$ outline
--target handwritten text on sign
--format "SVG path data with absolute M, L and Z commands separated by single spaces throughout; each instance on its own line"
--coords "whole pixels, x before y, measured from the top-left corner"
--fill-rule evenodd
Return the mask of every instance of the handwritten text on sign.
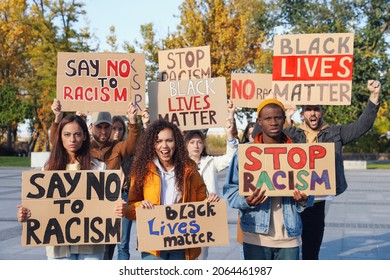
M 229 244 L 229 237 L 227 217 L 226 201 L 222 199 L 218 202 L 211 203 L 205 202 L 183 203 L 157 206 L 153 209 L 144 209 L 140 207 L 136 208 L 138 240 L 138 251 L 163 250 L 182 249 L 186 248 L 210 246 L 221 246 Z
M 258 104 L 262 101 L 274 97 L 272 90 L 272 74 L 264 74 L 242 73 L 232 73 L 231 78 L 231 98 L 235 106 L 241 107 L 252 108 L 257 108 Z
M 205 79 L 211 77 L 211 71 L 210 46 L 202 46 L 200 47 L 196 47 L 176 49 L 159 51 L 158 53 L 159 65 L 159 70 L 161 74 L 162 81 L 166 81 L 195 79 Z
M 351 102 L 352 80 L 353 60 L 353 49 L 354 33 L 339 33 L 331 34 L 327 33 L 324 34 L 276 35 L 274 42 L 273 77 L 273 90 L 276 98 L 286 104 L 292 103 L 297 104 L 317 104 L 340 105 L 349 105 Z
M 31 210 L 31 217 L 23 224 L 22 239 L 22 245 L 27 246 L 70 245 L 120 243 L 121 218 L 114 215 L 113 212 L 115 205 L 120 205 L 121 189 L 120 171 L 91 171 L 27 171 L 22 173 L 22 205 Z
M 127 110 L 128 105 L 131 101 L 140 109 L 144 109 L 145 81 L 145 56 L 141 54 L 99 53 L 64 53 L 60 52 L 58 55 L 57 78 L 57 97 L 60 101 L 64 111 L 75 111 L 77 110 L 86 112 L 97 111 L 107 111 L 108 107 L 110 112 L 124 114 Z
M 164 119 L 175 124 L 183 130 L 198 129 L 203 129 L 215 127 L 224 127 L 226 122 L 227 114 L 227 105 L 226 82 L 226 78 L 212 78 L 210 79 L 187 80 L 160 82 L 151 82 L 148 86 L 150 110 L 150 117 L 151 121 L 159 119 Z
M 302 191 L 308 195 L 336 195 L 335 174 L 335 162 L 334 143 L 319 143 L 317 144 L 245 144 L 239 145 L 239 191 L 240 195 L 250 195 L 257 188 L 265 188 L 267 196 L 292 196 L 295 188 Z

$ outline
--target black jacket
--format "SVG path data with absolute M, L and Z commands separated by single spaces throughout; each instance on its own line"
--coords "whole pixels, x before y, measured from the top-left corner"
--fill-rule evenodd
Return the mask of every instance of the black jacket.
M 335 142 L 335 159 L 336 181 L 336 195 L 343 193 L 348 187 L 344 171 L 343 157 L 342 152 L 342 147 L 347 144 L 357 140 L 371 129 L 376 118 L 379 106 L 374 104 L 369 100 L 361 116 L 354 122 L 344 125 L 332 125 L 319 132 L 318 137 L 318 142 Z M 306 143 L 306 136 L 303 130 L 297 127 L 289 127 L 283 131 L 292 139 L 294 143 Z

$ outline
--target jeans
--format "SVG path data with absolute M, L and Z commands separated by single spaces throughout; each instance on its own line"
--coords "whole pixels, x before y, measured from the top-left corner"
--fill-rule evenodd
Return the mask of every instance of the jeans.
M 141 256 L 143 260 L 185 260 L 185 249 L 181 249 L 179 250 L 174 250 L 160 251 L 160 257 L 158 257 L 146 252 L 141 252 Z
M 129 248 L 131 231 L 132 223 L 133 222 L 125 217 L 124 218 L 123 216 L 122 221 L 122 222 L 121 243 L 117 245 L 118 251 L 118 260 L 129 260 L 130 258 L 130 252 Z M 127 202 L 128 196 L 128 192 L 123 192 L 122 195 L 122 199 Z
M 48 260 L 103 260 L 103 253 L 98 253 L 100 254 L 72 254 L 68 257 L 58 258 L 48 258 Z
M 300 213 L 303 225 L 302 238 L 302 260 L 319 260 L 319 254 L 324 234 L 325 224 L 325 200 L 323 201 L 315 202 L 313 206 L 306 208 L 301 214 Z
M 245 243 L 243 243 L 243 248 L 244 256 L 245 260 L 299 260 L 299 247 L 287 248 L 273 248 L 261 246 Z

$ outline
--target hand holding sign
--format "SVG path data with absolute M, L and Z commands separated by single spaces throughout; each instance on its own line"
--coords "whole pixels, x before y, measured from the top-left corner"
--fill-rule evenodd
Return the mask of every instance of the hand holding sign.
M 61 104 L 59 100 L 55 98 L 53 101 L 52 106 L 51 104 L 51 109 L 55 116 L 54 122 L 57 123 L 59 123 L 63 117 L 63 113 L 61 109 L 62 109 Z
M 300 204 L 303 206 L 305 206 L 308 199 L 308 196 L 302 192 L 297 189 L 296 188 L 293 192 L 293 196 L 294 200 L 295 200 Z
M 251 194 L 253 195 L 248 196 L 245 198 L 248 205 L 253 206 L 255 206 L 264 203 L 268 198 L 269 197 L 265 196 L 265 189 L 262 189 L 258 188 Z
M 130 124 L 136 124 L 137 122 L 137 118 L 136 120 L 138 110 L 136 106 L 132 103 L 134 102 L 130 102 L 128 108 L 128 112 L 127 110 L 128 117 Z
M 31 217 L 31 213 L 30 209 L 27 208 L 22 205 L 19 205 L 17 206 L 18 210 L 17 215 L 18 219 L 18 222 L 24 222 L 29 218 Z

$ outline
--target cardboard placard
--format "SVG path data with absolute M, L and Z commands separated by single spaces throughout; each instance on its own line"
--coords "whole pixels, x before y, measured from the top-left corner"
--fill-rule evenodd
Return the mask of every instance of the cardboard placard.
M 256 188 L 262 188 L 266 190 L 265 196 L 293 196 L 294 187 L 308 195 L 336 195 L 335 162 L 335 158 L 334 143 L 317 143 L 315 144 L 239 144 L 238 150 L 239 154 L 239 194 L 247 196 L 252 194 Z
M 274 39 L 273 78 L 273 91 L 277 99 L 285 104 L 308 105 L 350 105 L 352 92 L 353 49 L 354 37 L 353 33 L 325 33 L 323 34 L 276 35 Z
M 121 205 L 121 179 L 119 170 L 82 170 L 78 171 L 26 171 L 22 173 L 22 205 L 31 210 L 31 217 L 23 225 L 21 242 L 23 246 L 49 246 L 95 244 L 109 244 L 120 243 L 121 237 L 121 219 L 113 213 L 115 205 Z
M 202 129 L 221 127 L 225 127 L 227 116 L 227 103 L 226 82 L 226 78 L 209 78 L 211 79 L 188 80 L 157 82 L 149 82 L 148 87 L 150 120 L 164 119 L 177 125 L 181 130 Z
M 264 74 L 242 73 L 233 73 L 231 76 L 231 95 L 230 97 L 233 102 L 234 106 L 249 108 L 256 108 L 264 99 L 274 98 L 272 90 L 272 74 Z
M 220 201 L 211 203 L 205 202 L 181 203 L 169 205 L 163 205 L 157 206 L 153 209 L 144 209 L 139 206 L 136 210 L 137 221 L 138 247 L 138 251 L 165 250 L 170 250 L 209 246 L 223 246 L 229 244 L 229 236 L 227 215 L 226 200 L 222 199 Z
M 159 51 L 158 54 L 159 67 L 159 71 L 162 76 L 162 81 L 173 80 L 179 80 L 202 79 L 211 78 L 211 71 L 210 46 L 202 46 L 200 47 L 193 47 Z
M 116 53 L 91 53 L 59 52 L 57 66 L 57 92 L 56 97 L 61 103 L 62 111 L 72 111 L 93 112 L 106 111 L 110 112 L 114 115 L 125 115 L 127 111 L 128 106 L 131 101 L 138 107 L 139 115 L 145 107 L 145 73 L 146 67 L 144 54 Z

